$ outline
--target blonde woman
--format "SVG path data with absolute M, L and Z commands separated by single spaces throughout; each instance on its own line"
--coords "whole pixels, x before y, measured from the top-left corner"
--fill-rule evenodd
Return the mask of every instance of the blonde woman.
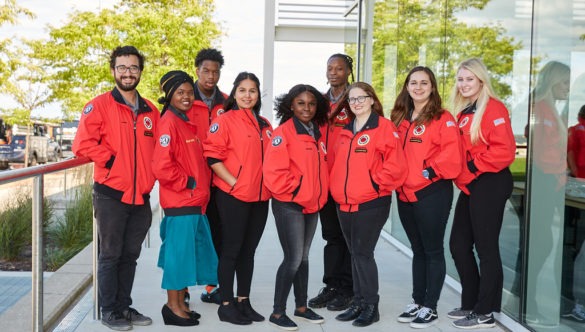
M 456 319 L 452 324 L 456 327 L 466 329 L 495 327 L 495 320 L 492 313 L 500 311 L 503 282 L 503 272 L 499 249 L 499 236 L 502 224 L 505 205 L 512 192 L 513 182 L 509 167 L 515 156 L 515 142 L 510 122 L 509 112 L 502 102 L 497 99 L 490 83 L 489 75 L 485 66 L 481 60 L 474 58 L 462 62 L 458 69 L 452 95 L 452 109 L 458 113 L 456 117 L 461 135 L 463 164 L 462 171 L 454 182 L 461 191 L 455 209 L 450 241 L 450 249 L 462 284 L 461 306 L 448 313 L 448 317 Z M 479 265 L 475 258 L 474 246 L 479 258 Z

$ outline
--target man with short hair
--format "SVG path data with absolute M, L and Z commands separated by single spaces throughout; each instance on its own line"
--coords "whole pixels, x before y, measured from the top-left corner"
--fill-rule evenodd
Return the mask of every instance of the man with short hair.
M 197 126 L 197 136 L 201 141 L 205 140 L 210 125 L 213 120 L 224 112 L 223 104 L 227 97 L 227 95 L 220 91 L 217 85 L 220 78 L 221 69 L 224 64 L 224 59 L 222 53 L 216 49 L 212 48 L 207 48 L 199 51 L 196 56 L 195 61 L 197 80 L 195 84 L 195 100 L 191 109 L 187 114 L 188 118 Z M 212 187 L 210 193 L 210 199 L 206 212 L 209 222 L 213 241 L 216 252 L 219 258 L 220 252 L 220 237 L 221 231 L 218 212 L 215 200 L 215 194 L 216 188 Z M 207 285 L 201 296 L 202 302 L 221 304 L 221 299 L 217 285 Z
M 143 241 L 151 224 L 152 216 L 149 198 L 155 179 L 151 169 L 151 163 L 155 146 L 154 133 L 160 116 L 156 107 L 149 101 L 142 98 L 136 89 L 144 67 L 144 58 L 134 46 L 125 46 L 114 49 L 110 56 L 110 71 L 117 85 L 113 89 L 92 99 L 84 108 L 72 149 L 76 156 L 87 157 L 94 162 L 94 176 L 93 197 L 94 211 L 98 229 L 99 248 L 98 269 L 97 273 L 99 300 L 102 316 L 101 322 L 111 329 L 121 331 L 131 330 L 133 325 L 150 325 L 153 321 L 129 306 L 132 304 L 131 293 L 138 259 Z

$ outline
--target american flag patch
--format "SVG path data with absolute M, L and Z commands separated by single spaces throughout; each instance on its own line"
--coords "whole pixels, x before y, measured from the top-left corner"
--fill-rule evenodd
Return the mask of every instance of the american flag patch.
M 455 127 L 455 123 L 452 121 L 447 121 L 446 123 L 447 127 Z
M 399 136 L 397 132 L 393 132 L 393 134 L 395 137 L 395 138 L 399 139 Z
M 494 126 L 497 126 L 505 123 L 505 119 L 503 118 L 497 118 L 499 119 L 494 120 Z

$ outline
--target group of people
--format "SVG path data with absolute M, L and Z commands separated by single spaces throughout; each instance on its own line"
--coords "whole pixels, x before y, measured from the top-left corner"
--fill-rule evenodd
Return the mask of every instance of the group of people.
M 216 49 L 203 49 L 195 59 L 197 82 L 186 71 L 169 71 L 160 80 L 162 112 L 136 91 L 144 65 L 143 56 L 132 46 L 117 47 L 110 56 L 110 69 L 117 86 L 90 101 L 83 110 L 73 149 L 76 155 L 89 157 L 94 163 L 94 205 L 100 243 L 98 267 L 99 297 L 103 324 L 115 330 L 130 330 L 133 325 L 150 325 L 152 320 L 131 307 L 131 290 L 141 245 L 151 222 L 149 195 L 156 179 L 160 185 L 160 204 L 166 214 L 160 226 L 161 245 L 158 264 L 163 270 L 162 288 L 167 290 L 167 302 L 161 310 L 165 325 L 197 326 L 202 315 L 190 309 L 188 286 L 206 285 L 202 301 L 217 303 L 219 320 L 242 326 L 266 320 L 253 308 L 250 299 L 255 253 L 267 222 L 270 200 L 283 258 L 276 274 L 273 310 L 268 319 L 270 324 L 289 331 L 299 327 L 285 312 L 290 289 L 294 287 L 295 307 L 293 317 L 317 324 L 325 321 L 312 307 L 342 312 L 335 318 L 363 328 L 379 321 L 378 269 L 373 252 L 390 212 L 392 193 L 397 193 L 399 216 L 412 247 L 413 300 L 396 319 L 418 329 L 437 323 L 437 305 L 445 276 L 443 238 L 453 199 L 453 183 L 462 191 L 456 204 L 450 247 L 462 284 L 461 306 L 448 313 L 454 326 L 467 329 L 496 326 L 492 312 L 500 312 L 503 277 L 498 242 L 505 203 L 512 191 L 512 179 L 508 167 L 514 159 L 515 145 L 507 109 L 494 95 L 487 70 L 479 58 L 461 63 L 452 95 L 454 116 L 443 107 L 433 72 L 425 66 L 411 69 L 388 119 L 372 86 L 364 82 L 353 82 L 353 60 L 345 54 L 334 54 L 328 59 L 326 75 L 331 88 L 323 94 L 308 84 L 297 84 L 275 101 L 275 111 L 280 122 L 276 130 L 261 114 L 260 80 L 251 72 L 238 73 L 228 96 L 217 88 L 224 57 Z M 309 252 L 319 218 L 325 242 L 323 287 L 316 297 L 308 299 Z

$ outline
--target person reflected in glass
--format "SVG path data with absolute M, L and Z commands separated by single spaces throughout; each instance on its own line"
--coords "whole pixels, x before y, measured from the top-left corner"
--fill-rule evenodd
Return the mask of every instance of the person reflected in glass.
M 182 71 L 170 71 L 161 77 L 160 86 L 165 95 L 158 100 L 163 105 L 160 124 L 157 130 L 157 140 L 152 165 L 153 171 L 159 183 L 160 203 L 165 215 L 160 226 L 161 245 L 157 265 L 163 269 L 162 288 L 167 290 L 167 302 L 162 309 L 162 314 L 165 325 L 194 326 L 199 324 L 200 314 L 190 310 L 184 300 L 186 286 L 217 284 L 217 265 L 218 261 L 212 241 L 210 228 L 206 215 L 206 206 L 209 200 L 209 188 L 211 173 L 203 156 L 202 144 L 197 135 L 197 127 L 187 115 L 194 101 L 194 81 L 188 74 Z
M 328 169 L 326 161 L 326 147 L 318 127 L 327 122 L 329 102 L 311 85 L 299 84 L 290 89 L 288 93 L 277 98 L 275 104 L 276 115 L 280 120 L 280 126 L 274 131 L 271 144 L 267 148 L 263 171 L 266 185 L 272 194 L 272 208 L 278 235 L 284 254 L 284 258 L 277 271 L 275 284 L 274 307 L 269 319 L 271 325 L 287 330 L 296 329 L 297 325 L 286 314 L 286 303 L 291 287 L 294 286 L 295 302 L 294 317 L 318 324 L 323 323 L 325 319 L 307 307 L 307 295 L 309 268 L 309 252 L 318 221 L 318 212 L 328 200 Z
M 446 273 L 443 240 L 453 200 L 453 180 L 460 173 L 462 163 L 459 131 L 454 118 L 449 112 L 443 109 L 434 74 L 428 67 L 419 66 L 414 68 L 408 73 L 391 113 L 391 118 L 397 127 L 401 138 L 409 171 L 405 183 L 396 190 L 399 199 L 397 203 L 399 216 L 410 243 L 413 252 L 412 269 L 413 287 L 412 296 L 413 300 L 397 318 L 399 322 L 408 323 L 414 328 L 425 328 L 438 323 L 437 303 L 439 299 Z
M 334 311 L 346 310 L 353 296 L 352 281 L 351 257 L 341 229 L 333 198 L 329 196 L 328 201 L 319 213 L 321 224 L 322 236 L 326 243 L 323 254 L 324 271 L 322 280 L 325 285 L 316 296 L 310 299 L 308 304 L 312 308 L 321 308 L 325 307 L 329 310 Z M 334 145 L 343 127 L 349 123 L 348 109 L 342 109 L 333 116 L 333 112 L 338 104 L 340 104 L 342 95 L 346 90 L 350 81 L 353 82 L 353 59 L 345 54 L 336 53 L 330 56 L 327 62 L 327 68 L 326 75 L 330 88 L 324 95 L 329 102 L 330 108 L 327 123 L 321 126 L 320 130 L 328 152 L 327 159 L 328 169 L 332 169 L 334 158 Z
M 271 142 L 272 127 L 268 120 L 260 115 L 261 101 L 259 80 L 254 73 L 242 72 L 237 75 L 230 94 L 224 105 L 225 113 L 215 119 L 210 126 L 208 135 L 204 142 L 204 155 L 214 174 L 213 183 L 218 189 L 216 193 L 216 202 L 219 212 L 221 228 L 226 231 L 221 233 L 221 251 L 219 256 L 218 277 L 222 302 L 218 309 L 219 320 L 238 325 L 246 325 L 266 319 L 253 309 L 249 299 L 254 266 L 255 252 L 264 230 L 268 214 L 268 202 L 270 194 L 263 181 L 262 168 L 266 147 Z M 234 299 L 234 276 L 237 280 L 237 299 Z
M 490 82 L 488 71 L 480 59 L 473 58 L 462 62 L 457 69 L 456 80 L 452 94 L 452 107 L 457 113 L 457 123 L 460 131 L 462 147 L 462 171 L 455 180 L 456 186 L 461 190 L 455 208 L 449 244 L 451 253 L 461 282 L 461 306 L 449 312 L 446 316 L 456 320 L 452 322 L 453 326 L 464 329 L 495 327 L 494 312 L 500 312 L 503 283 L 503 270 L 499 247 L 499 238 L 506 202 L 511 195 L 513 186 L 512 176 L 509 167 L 515 159 L 516 144 L 511 126 L 509 111 L 501 101 L 497 99 Z M 475 257 L 474 248 L 479 259 L 479 264 Z
M 334 147 L 336 156 L 330 175 L 330 190 L 336 206 L 342 231 L 351 255 L 354 297 L 348 309 L 335 317 L 341 321 L 353 321 L 352 325 L 360 327 L 368 326 L 379 320 L 378 268 L 373 253 L 382 229 L 388 218 L 391 204 L 392 192 L 402 185 L 407 175 L 406 161 L 396 127 L 390 120 L 384 117 L 382 106 L 374 90 L 368 83 L 356 82 L 349 86 L 332 115 L 337 116 L 343 109 L 350 109 L 348 116 L 350 121 L 342 130 Z

